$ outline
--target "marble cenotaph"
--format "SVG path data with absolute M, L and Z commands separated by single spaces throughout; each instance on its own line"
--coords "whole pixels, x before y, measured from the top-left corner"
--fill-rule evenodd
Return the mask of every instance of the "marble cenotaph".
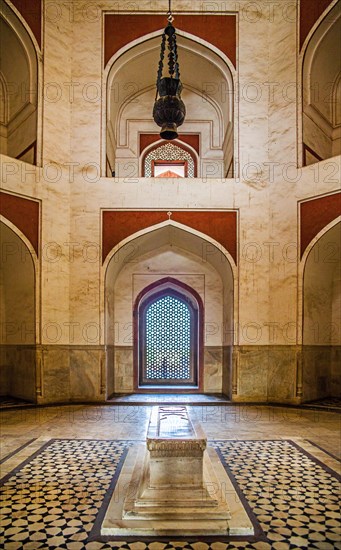
M 129 450 L 101 527 L 101 535 L 142 535 L 146 536 L 179 535 L 201 535 L 254 534 L 253 526 L 215 450 L 207 445 L 207 439 L 199 422 L 189 412 L 186 406 L 153 406 L 145 444 L 136 445 Z

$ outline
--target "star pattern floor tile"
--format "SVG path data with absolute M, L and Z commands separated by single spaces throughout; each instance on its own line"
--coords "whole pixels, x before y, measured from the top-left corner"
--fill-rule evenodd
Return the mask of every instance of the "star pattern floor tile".
M 211 445 L 217 449 L 227 470 L 260 529 L 255 538 L 240 537 L 225 539 L 212 537 L 201 540 L 162 540 L 101 540 L 96 534 L 96 524 L 104 513 L 126 453 L 132 442 L 122 441 L 58 439 L 50 441 L 23 463 L 3 478 L 1 490 L 1 509 L 2 514 L 0 546 L 6 550 L 18 549 L 42 549 L 99 550 L 118 548 L 133 550 L 166 550 L 175 548 L 197 550 L 223 550 L 241 548 L 260 550 L 288 550 L 301 548 L 326 550 L 341 549 L 339 496 L 340 484 L 337 474 L 294 443 L 288 440 L 270 441 L 210 441 Z

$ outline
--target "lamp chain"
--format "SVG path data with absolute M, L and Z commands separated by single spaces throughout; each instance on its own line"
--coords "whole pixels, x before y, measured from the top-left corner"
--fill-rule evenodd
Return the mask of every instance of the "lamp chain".
M 166 40 L 166 36 L 163 32 L 161 46 L 160 58 L 159 63 L 157 76 L 157 80 L 156 84 L 157 84 L 156 93 L 156 97 L 157 99 L 158 91 L 158 86 L 160 82 L 162 77 L 163 67 L 163 61 L 165 52 Z

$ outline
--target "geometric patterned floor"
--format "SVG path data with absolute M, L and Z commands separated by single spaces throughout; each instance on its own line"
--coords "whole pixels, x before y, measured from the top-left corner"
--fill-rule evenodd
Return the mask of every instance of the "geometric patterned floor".
M 100 540 L 99 527 L 126 453 L 132 442 L 124 440 L 107 441 L 99 440 L 52 439 L 1 480 L 1 504 L 2 514 L 0 546 L 5 549 L 42 549 L 99 550 L 113 548 L 122 548 L 134 550 L 183 548 L 198 550 L 220 550 L 242 548 L 261 550 L 288 550 L 301 548 L 326 550 L 341 549 L 340 514 L 340 480 L 335 472 L 290 440 L 249 441 L 223 440 L 208 442 L 216 449 L 240 496 L 244 501 L 256 526 L 255 537 L 207 537 L 203 539 L 171 540 L 158 539 Z

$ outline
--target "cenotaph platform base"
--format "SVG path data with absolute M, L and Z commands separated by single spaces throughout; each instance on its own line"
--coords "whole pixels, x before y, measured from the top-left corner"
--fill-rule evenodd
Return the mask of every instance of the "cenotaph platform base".
M 129 450 L 117 482 L 101 527 L 101 536 L 127 536 L 138 535 L 142 536 L 185 535 L 250 535 L 254 533 L 253 525 L 232 483 L 215 450 L 207 445 L 207 439 L 200 424 L 184 406 L 161 406 L 153 408 L 149 424 L 146 443 L 135 445 Z

